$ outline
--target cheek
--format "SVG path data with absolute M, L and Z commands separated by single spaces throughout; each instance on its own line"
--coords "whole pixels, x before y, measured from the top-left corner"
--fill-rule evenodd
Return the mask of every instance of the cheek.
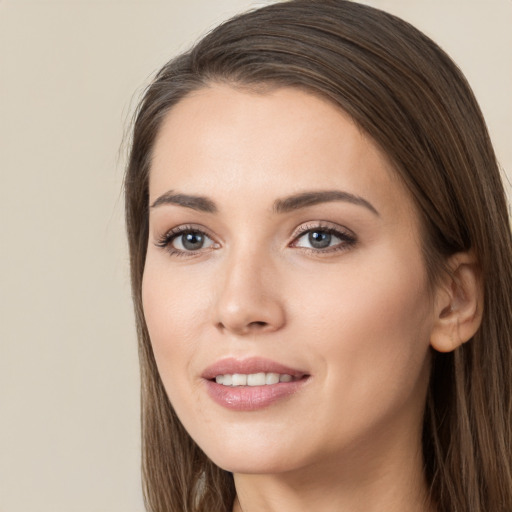
M 353 330 L 377 334 L 382 340 L 393 339 L 396 335 L 417 334 L 419 326 L 428 324 L 431 309 L 426 276 L 421 261 L 412 261 L 408 263 L 391 255 L 381 254 L 379 258 L 369 258 L 343 268 L 336 268 L 321 273 L 305 272 L 294 278 L 298 285 L 292 290 L 288 291 L 289 297 L 299 298 L 295 306 L 296 313 L 311 325 L 343 340 L 344 334 Z M 365 344 L 365 336 L 360 336 L 359 342 Z
M 350 272 L 336 271 L 315 280 L 315 294 L 297 303 L 296 314 L 302 324 L 302 332 L 308 332 L 313 355 L 321 360 L 321 364 L 333 388 L 352 390 L 355 401 L 388 394 L 388 401 L 395 398 L 402 400 L 411 389 L 415 389 L 427 359 L 431 326 L 431 311 L 427 282 L 421 260 L 405 265 L 403 259 L 383 256 L 365 265 L 350 266 Z M 312 290 L 312 286 L 299 288 Z
M 199 349 L 200 332 L 203 328 L 206 319 L 207 299 L 197 283 L 180 278 L 180 273 L 175 271 L 171 273 L 164 266 L 155 265 L 149 258 L 144 274 L 142 289 L 142 295 L 144 314 L 156 362 L 163 382 L 171 398 L 174 389 L 178 389 L 184 385 L 184 380 L 190 374 L 190 363 Z

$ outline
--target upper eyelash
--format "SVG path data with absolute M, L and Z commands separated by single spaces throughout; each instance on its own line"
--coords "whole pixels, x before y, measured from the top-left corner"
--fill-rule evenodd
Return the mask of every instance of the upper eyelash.
M 294 234 L 292 243 L 305 234 L 314 230 L 321 231 L 334 235 L 344 241 L 349 245 L 354 245 L 357 241 L 357 237 L 349 229 L 338 227 L 335 228 L 331 226 L 320 223 L 318 224 L 309 224 L 300 226 Z M 172 254 L 183 255 L 181 254 L 193 255 L 195 251 L 183 251 L 171 248 L 170 243 L 182 233 L 191 232 L 196 232 L 201 233 L 210 238 L 212 238 L 205 230 L 193 225 L 183 225 L 175 227 L 161 235 L 155 243 L 156 246 L 167 249 Z M 339 246 L 335 246 L 326 249 L 300 248 L 304 250 L 319 253 L 324 253 L 332 251 L 340 250 Z
M 342 251 L 356 244 L 358 240 L 355 234 L 346 228 L 340 227 L 334 227 L 319 223 L 321 224 L 310 224 L 299 227 L 293 238 L 292 244 L 304 235 L 315 230 L 325 232 L 337 236 L 342 242 L 337 245 L 323 249 L 319 249 L 303 247 L 300 247 L 301 250 L 316 254 L 324 254 L 332 252 Z
M 352 232 L 347 229 L 340 226 L 338 227 L 334 227 L 330 225 L 322 223 L 316 224 L 308 224 L 302 225 L 298 227 L 296 233 L 294 233 L 294 237 L 297 237 L 307 232 L 315 230 L 319 230 L 336 233 L 353 237 Z
M 188 232 L 197 232 L 203 234 L 209 238 L 212 238 L 205 230 L 193 225 L 182 225 L 174 228 L 166 232 L 157 239 L 155 243 L 157 247 L 165 248 L 173 254 L 194 254 L 194 251 L 183 251 L 171 248 L 170 243 L 176 238 L 182 234 Z
M 186 230 L 181 228 L 182 227 L 178 227 L 170 230 L 166 232 L 159 237 L 155 243 L 156 246 L 164 248 L 175 238 L 182 232 Z M 187 229 L 190 230 L 192 229 Z
M 297 231 L 293 236 L 294 240 L 307 233 L 315 230 L 320 231 L 326 232 L 330 234 L 339 235 L 339 237 L 344 239 L 356 241 L 357 239 L 354 233 L 346 228 L 338 227 L 334 227 L 327 225 L 319 224 L 314 225 L 306 225 L 299 227 Z

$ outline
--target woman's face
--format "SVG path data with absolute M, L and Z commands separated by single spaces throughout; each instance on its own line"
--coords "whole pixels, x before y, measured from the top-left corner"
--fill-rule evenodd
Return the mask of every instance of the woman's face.
M 341 110 L 313 95 L 286 87 L 262 94 L 215 84 L 185 97 L 166 117 L 156 141 L 150 175 L 150 227 L 143 287 L 144 311 L 158 368 L 168 396 L 188 433 L 214 462 L 229 471 L 257 473 L 291 471 L 331 460 L 352 460 L 362 456 L 376 457 L 411 456 L 411 447 L 418 449 L 428 374 L 428 346 L 434 316 L 421 248 L 419 223 L 410 198 L 384 154 Z

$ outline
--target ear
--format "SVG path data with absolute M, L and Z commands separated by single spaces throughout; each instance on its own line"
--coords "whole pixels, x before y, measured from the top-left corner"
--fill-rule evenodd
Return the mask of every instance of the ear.
M 448 259 L 448 272 L 438 285 L 435 297 L 434 324 L 431 334 L 430 343 L 433 348 L 440 352 L 451 352 L 467 341 L 476 333 L 482 321 L 483 305 L 483 289 L 479 265 L 471 253 L 457 253 Z

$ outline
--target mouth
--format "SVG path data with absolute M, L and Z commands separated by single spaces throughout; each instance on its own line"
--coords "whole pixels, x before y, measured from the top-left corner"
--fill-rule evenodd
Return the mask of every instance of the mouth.
M 237 359 L 233 357 L 229 357 L 218 361 L 204 370 L 201 376 L 204 379 L 214 381 L 221 385 L 232 386 L 254 386 L 271 385 L 279 383 L 286 383 L 301 379 L 308 375 L 304 370 L 293 368 L 265 358 L 258 357 L 254 357 L 243 359 Z
M 242 360 L 229 358 L 219 361 L 205 370 L 201 376 L 206 382 L 206 389 L 211 399 L 225 408 L 237 411 L 255 411 L 276 403 L 299 392 L 312 376 L 304 371 L 285 366 L 267 359 L 253 358 Z
M 243 374 L 239 373 L 229 374 L 221 374 L 216 376 L 213 380 L 218 384 L 229 387 L 248 386 L 252 387 L 259 386 L 265 386 L 274 385 L 280 383 L 287 383 L 296 381 L 306 377 L 306 375 L 296 376 L 285 373 L 281 374 L 272 372 L 257 372 L 259 373 Z

